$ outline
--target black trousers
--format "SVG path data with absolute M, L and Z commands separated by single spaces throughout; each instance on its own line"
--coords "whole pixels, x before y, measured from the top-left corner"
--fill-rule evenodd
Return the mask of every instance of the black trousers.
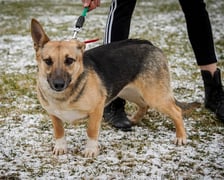
M 179 0 L 180 4 L 185 16 L 187 26 L 187 30 L 190 42 L 195 55 L 196 59 L 198 65 L 206 65 L 218 62 L 217 61 L 214 45 L 211 26 L 209 17 L 206 9 L 206 5 L 203 0 Z M 123 40 L 128 38 L 129 34 L 131 19 L 136 4 L 136 0 L 112 0 L 106 26 L 104 43 L 109 43 L 114 41 Z

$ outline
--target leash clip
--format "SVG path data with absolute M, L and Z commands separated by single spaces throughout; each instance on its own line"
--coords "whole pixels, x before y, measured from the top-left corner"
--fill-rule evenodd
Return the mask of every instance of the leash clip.
M 77 39 L 77 37 L 76 37 L 79 32 L 81 29 L 80 28 L 76 28 L 75 26 L 74 31 L 72 39 Z
M 85 19 L 87 12 L 89 8 L 87 7 L 86 6 L 83 10 L 82 15 L 78 18 L 74 28 L 74 33 L 72 38 L 74 39 L 78 38 L 76 37 L 77 35 L 81 30 L 85 21 Z

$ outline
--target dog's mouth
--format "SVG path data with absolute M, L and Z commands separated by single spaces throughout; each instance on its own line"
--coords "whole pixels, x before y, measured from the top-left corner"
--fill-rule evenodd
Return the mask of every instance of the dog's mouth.
M 71 81 L 70 75 L 69 77 L 64 78 L 60 77 L 52 78 L 47 78 L 49 84 L 52 90 L 59 92 L 60 92 L 66 89 L 69 85 Z

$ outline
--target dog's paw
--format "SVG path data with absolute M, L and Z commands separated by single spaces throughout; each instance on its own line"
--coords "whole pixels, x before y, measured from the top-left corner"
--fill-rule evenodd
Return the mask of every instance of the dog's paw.
M 187 142 L 186 138 L 180 138 L 182 137 L 178 138 L 178 137 L 174 140 L 174 144 L 179 145 L 183 145 L 187 144 Z
M 90 158 L 96 157 L 99 153 L 98 141 L 89 139 L 88 138 L 87 143 L 85 149 L 83 152 L 84 156 Z
M 133 116 L 128 116 L 126 117 L 130 120 L 132 125 L 137 125 L 138 124 L 138 120 Z
M 55 146 L 53 149 L 53 154 L 56 155 L 61 155 L 67 153 L 67 145 L 65 137 L 63 137 L 59 139 L 56 139 Z

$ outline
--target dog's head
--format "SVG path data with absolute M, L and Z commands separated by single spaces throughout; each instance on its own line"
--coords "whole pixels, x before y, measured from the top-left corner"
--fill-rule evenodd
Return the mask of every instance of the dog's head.
M 50 41 L 50 40 L 44 31 L 42 27 L 38 21 L 32 18 L 31 25 L 31 33 L 34 44 L 34 48 L 36 52 L 36 57 L 38 64 L 39 76 L 46 79 L 51 89 L 58 92 L 65 90 L 83 71 L 83 61 L 82 63 L 84 48 L 85 50 L 85 43 L 76 40 L 62 41 Z

